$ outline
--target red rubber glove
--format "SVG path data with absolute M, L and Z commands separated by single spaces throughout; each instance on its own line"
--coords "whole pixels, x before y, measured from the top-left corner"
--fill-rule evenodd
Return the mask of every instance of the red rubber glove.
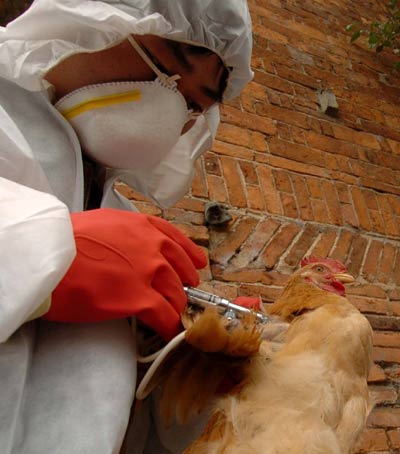
M 52 294 L 52 304 L 50 310 L 43 318 L 54 321 L 73 322 L 91 322 L 135 316 L 153 329 L 166 339 L 170 339 L 180 331 L 180 315 L 188 301 L 182 285 L 196 286 L 200 283 L 196 269 L 206 266 L 206 258 L 201 249 L 170 223 L 160 218 L 143 214 L 111 209 L 97 209 L 71 215 L 77 250 L 77 255 L 67 273 Z
M 261 309 L 261 299 L 257 297 L 253 297 L 239 296 L 234 299 L 233 303 L 244 307 L 258 311 Z

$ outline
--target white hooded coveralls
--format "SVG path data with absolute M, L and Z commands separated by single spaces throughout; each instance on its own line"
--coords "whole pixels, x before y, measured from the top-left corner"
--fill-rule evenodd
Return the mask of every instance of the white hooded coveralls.
M 136 384 L 135 345 L 128 323 L 124 320 L 92 324 L 65 324 L 40 321 L 25 322 L 40 309 L 72 262 L 76 252 L 68 213 L 83 210 L 83 176 L 81 151 L 77 137 L 70 126 L 51 104 L 43 75 L 62 58 L 77 52 L 99 50 L 120 41 L 130 34 L 152 34 L 206 46 L 220 55 L 227 67 L 232 67 L 225 98 L 233 98 L 250 79 L 251 25 L 246 3 L 242 0 L 192 0 L 185 2 L 162 0 L 128 0 L 103 2 L 87 0 L 35 0 L 28 11 L 0 31 L 0 243 L 2 254 L 0 282 L 0 444 L 2 453 L 33 454 L 101 454 L 118 453 L 125 433 Z M 147 174 L 137 174 L 134 169 L 108 172 L 102 206 L 133 210 L 132 204 L 113 191 L 113 183 L 117 176 L 163 206 L 170 206 L 182 197 L 189 188 L 195 159 L 209 147 L 218 123 L 218 108 L 213 108 L 209 114 L 200 117 L 193 128 L 181 138 L 169 155 Z

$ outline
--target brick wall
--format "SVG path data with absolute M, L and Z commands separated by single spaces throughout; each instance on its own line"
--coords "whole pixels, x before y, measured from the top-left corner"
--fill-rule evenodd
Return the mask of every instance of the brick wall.
M 357 278 L 357 283 L 348 289 L 349 298 L 369 319 L 374 329 L 374 366 L 370 376 L 371 388 L 379 403 L 371 415 L 360 446 L 360 452 L 387 454 L 400 453 L 400 332 L 400 74 L 392 71 L 393 58 L 388 52 L 377 56 L 358 43 L 352 46 L 344 29 L 347 24 L 362 18 L 375 20 L 387 1 L 303 0 L 250 0 L 254 37 L 253 68 L 256 76 L 239 98 L 222 107 L 222 121 L 214 146 L 198 163 L 191 194 L 171 209 L 162 211 L 125 186 L 120 190 L 132 198 L 141 210 L 166 217 L 175 223 L 205 249 L 210 258 L 210 266 L 202 272 L 202 287 L 232 298 L 238 295 L 261 295 L 265 302 L 273 302 L 304 254 L 330 255 L 343 261 Z M 226 228 L 208 228 L 204 221 L 204 207 L 209 200 L 224 203 L 233 218 Z M 317 89 L 332 89 L 340 108 L 335 118 L 319 112 Z M 3 24 L 30 3 L 22 0 L 6 1 L 0 5 L 0 19 Z
M 215 144 L 198 163 L 191 194 L 173 208 L 162 212 L 128 189 L 122 191 L 139 200 L 138 205 L 144 211 L 162 215 L 176 223 L 209 253 L 210 265 L 202 274 L 202 287 L 230 297 L 238 295 L 261 295 L 265 302 L 272 302 L 279 293 L 287 278 L 299 266 L 299 260 L 306 254 L 330 255 L 343 261 L 357 278 L 357 283 L 348 289 L 349 298 L 369 319 L 374 329 L 374 367 L 370 375 L 371 388 L 379 402 L 371 416 L 360 447 L 361 452 L 400 453 L 400 403 L 398 394 L 400 378 L 400 74 L 392 71 L 393 57 L 389 52 L 378 55 L 366 49 L 361 42 L 351 46 L 344 26 L 360 18 L 375 19 L 381 11 L 386 1 L 304 0 L 250 0 L 254 35 L 253 68 L 256 76 L 239 98 L 225 105 L 222 110 L 222 122 Z M 226 228 L 208 228 L 204 221 L 204 206 L 210 199 L 226 205 L 233 219 Z M 332 117 L 320 112 L 317 97 L 317 89 L 332 89 L 340 106 L 337 116 Z

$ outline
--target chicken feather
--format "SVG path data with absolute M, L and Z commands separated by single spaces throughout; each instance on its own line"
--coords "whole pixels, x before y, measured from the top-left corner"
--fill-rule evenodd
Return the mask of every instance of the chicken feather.
M 371 365 L 372 331 L 367 319 L 344 297 L 344 288 L 341 282 L 349 282 L 344 266 L 336 261 L 312 257 L 304 261 L 304 266 L 292 276 L 278 300 L 270 308 L 269 313 L 281 316 L 290 323 L 282 348 L 272 355 L 269 348 L 267 357 L 261 348 L 259 353 L 251 357 L 245 368 L 243 384 L 217 402 L 214 412 L 202 435 L 186 450 L 184 454 L 288 454 L 350 454 L 365 424 L 366 418 L 371 406 L 368 394 L 367 377 Z

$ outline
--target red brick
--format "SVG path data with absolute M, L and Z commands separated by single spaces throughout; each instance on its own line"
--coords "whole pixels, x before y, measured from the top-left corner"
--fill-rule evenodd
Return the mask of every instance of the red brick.
M 400 232 L 399 224 L 395 220 L 393 211 L 389 201 L 387 195 L 377 194 L 378 202 L 380 210 L 386 230 L 386 234 L 393 236 L 399 236 Z
M 264 211 L 265 209 L 265 204 L 262 192 L 259 186 L 247 185 L 246 186 L 246 187 L 248 203 L 249 208 L 255 210 Z
M 300 211 L 300 215 L 302 220 L 313 220 L 314 219 L 310 198 L 307 187 L 305 177 L 295 174 L 291 174 L 290 178 L 292 182 L 295 194 L 297 199 L 297 204 Z
M 397 428 L 393 430 L 388 430 L 387 432 L 388 438 L 389 436 L 390 444 L 391 448 L 395 449 L 399 449 L 400 447 L 400 429 Z
M 273 180 L 272 173 L 271 169 L 265 166 L 258 166 L 257 169 L 258 174 L 261 188 L 263 193 L 266 207 L 269 213 L 278 214 L 282 214 L 282 207 L 280 201 L 279 195 L 274 186 Z
M 279 77 L 259 71 L 255 71 L 254 81 L 263 86 L 271 88 L 278 91 L 286 93 L 293 94 L 294 91 L 291 83 Z
M 360 311 L 364 313 L 383 314 L 389 314 L 388 304 L 386 300 L 380 299 L 376 299 L 369 297 L 354 296 L 354 295 L 350 296 L 348 291 L 348 298 Z
M 333 125 L 332 127 L 336 138 L 343 140 L 363 146 L 375 149 L 380 150 L 380 145 L 378 141 L 374 135 L 362 132 L 356 131 L 352 129 L 337 125 Z
M 366 428 L 363 432 L 360 439 L 357 443 L 355 453 L 362 452 L 381 451 L 386 450 L 389 448 L 388 446 L 386 434 L 383 429 L 378 429 Z
M 245 86 L 241 93 L 241 96 L 246 96 L 250 98 L 254 101 L 266 101 L 267 97 L 266 94 L 266 90 L 264 86 L 258 83 L 256 83 L 256 76 L 250 83 Z M 255 74 L 259 73 L 255 70 Z
M 156 206 L 152 203 L 147 202 L 135 201 L 134 203 L 135 207 L 139 210 L 139 212 L 155 216 L 161 216 L 162 212 L 160 208 Z
M 400 251 L 398 248 L 397 252 L 394 266 L 393 275 L 394 280 L 396 284 L 400 285 Z
M 345 226 L 349 226 L 357 228 L 359 227 L 359 222 L 354 210 L 353 206 L 350 204 L 343 204 L 341 207 L 343 216 L 344 224 Z
M 216 233 L 212 232 L 210 236 L 210 258 L 215 262 L 225 264 L 233 257 L 236 251 L 250 235 L 257 224 L 257 219 L 250 217 L 239 218 L 237 223 L 229 229 L 222 239 L 215 244 L 216 237 Z
M 277 70 L 277 74 L 281 77 L 294 83 L 297 84 L 312 88 L 317 89 L 319 84 L 316 78 L 310 76 L 299 71 L 302 70 L 293 70 L 286 67 L 282 65 L 276 64 L 275 66 Z
M 252 160 L 254 154 L 253 150 L 236 145 L 230 144 L 216 140 L 212 144 L 212 150 L 220 155 L 223 155 L 241 159 Z
M 385 192 L 392 194 L 400 195 L 400 188 L 396 182 L 394 177 L 391 177 L 391 172 L 386 172 L 386 175 L 382 175 L 381 177 L 375 176 L 375 179 L 366 177 L 362 177 L 360 181 L 361 185 L 365 187 L 374 189 L 378 191 Z M 384 183 L 383 181 L 388 182 Z
M 344 263 L 348 255 L 353 238 L 353 236 L 350 232 L 346 230 L 342 230 L 336 244 L 334 249 L 331 253 L 331 257 L 335 259 L 339 260 Z
M 311 203 L 313 212 L 313 216 L 315 221 L 320 223 L 329 224 L 329 215 L 327 206 L 325 201 L 311 199 Z
M 284 141 L 277 138 L 272 138 L 269 142 L 269 149 L 272 154 L 297 161 L 306 163 L 310 162 L 317 166 L 324 167 L 325 165 L 325 159 L 324 155 L 321 151 L 304 146 L 299 144 L 295 144 L 290 142 Z
M 397 249 L 395 248 L 393 244 L 386 242 L 384 246 L 382 256 L 379 273 L 377 277 L 380 282 L 387 283 L 392 279 L 392 273 L 394 266 L 396 254 Z
M 208 246 L 209 242 L 209 233 L 207 227 L 203 226 L 195 226 L 191 224 L 185 223 L 187 224 L 179 224 L 174 221 L 174 225 L 180 230 L 188 237 L 198 244 L 205 246 Z
M 371 209 L 369 211 L 369 219 L 370 217 L 372 231 L 384 234 L 386 230 L 383 221 L 383 219 L 379 211 Z
M 378 269 L 381 253 L 383 249 L 383 243 L 380 241 L 372 240 L 369 246 L 365 259 L 362 270 L 362 274 L 364 278 L 372 282 L 375 278 Z
M 228 192 L 229 200 L 231 205 L 235 207 L 247 207 L 247 202 L 242 180 L 239 173 L 239 168 L 238 163 L 235 159 L 226 157 L 221 157 L 221 163 L 224 177 Z
M 351 203 L 352 201 L 350 194 L 348 185 L 342 182 L 337 181 L 336 180 L 334 184 L 335 184 L 338 196 L 340 202 L 346 204 Z
M 312 131 L 308 131 L 306 134 L 306 138 L 307 142 L 311 147 L 331 153 L 335 154 L 339 153 L 345 156 L 351 157 L 357 159 L 358 157 L 358 153 L 357 146 L 352 143 L 347 142 L 339 140 L 335 138 L 329 137 L 325 135 L 318 134 Z M 332 129 L 331 124 L 328 128 Z M 323 122 L 324 126 L 327 123 Z
M 232 282 L 253 283 L 257 282 L 261 282 L 263 274 L 263 270 L 258 268 L 252 268 L 244 267 L 239 269 L 234 266 L 233 267 L 229 266 L 228 268 L 224 265 L 216 264 L 212 264 L 211 268 L 214 279 L 218 279 L 223 281 Z
M 292 135 L 291 126 L 281 122 L 278 122 L 277 125 L 278 132 L 277 137 L 280 139 L 288 141 L 292 141 Z
M 212 279 L 212 275 L 210 266 L 209 257 L 209 252 L 208 247 L 200 246 L 200 247 L 204 253 L 207 258 L 207 265 L 204 269 L 198 270 L 200 281 L 201 283 L 209 281 Z
M 353 200 L 353 204 L 359 220 L 360 226 L 369 231 L 371 228 L 371 224 L 368 213 L 368 209 L 362 192 L 360 188 L 354 187 L 351 190 Z
M 400 349 L 398 348 L 375 347 L 373 350 L 373 357 L 374 361 L 381 361 L 389 363 L 400 363 Z
M 196 226 L 204 226 L 205 222 L 204 212 L 195 212 L 174 207 L 167 209 L 163 210 L 163 217 L 169 220 L 178 224 L 192 224 Z
M 391 301 L 399 301 L 400 299 L 400 289 L 397 287 L 388 291 L 388 296 Z
M 312 245 L 319 232 L 317 228 L 311 224 L 307 224 L 304 229 L 301 235 L 295 240 L 285 258 L 285 263 L 289 266 L 296 269 L 299 265 L 301 260 L 306 254 Z
M 195 172 L 191 187 L 191 194 L 195 197 L 208 197 L 208 190 L 206 180 L 206 175 L 204 171 L 203 164 L 202 160 L 198 159 L 195 164 Z
M 178 208 L 184 209 L 195 212 L 200 212 L 204 213 L 205 204 L 204 201 L 199 200 L 187 197 L 182 198 L 179 202 L 175 204 L 175 207 Z
M 385 366 L 385 373 L 388 378 L 392 381 L 396 383 L 400 383 L 400 366 L 396 365 L 393 365 L 389 367 Z
M 368 426 L 385 427 L 391 427 L 395 428 L 400 426 L 400 409 L 396 408 L 378 408 L 373 410 L 368 419 Z
M 253 24 L 253 25 L 252 29 L 254 34 L 262 36 L 262 37 L 272 41 L 275 41 L 287 44 L 288 40 L 286 36 L 285 35 L 272 30 L 269 28 L 267 28 L 263 25 Z
M 244 296 L 249 296 L 254 297 L 261 296 L 263 303 L 272 303 L 278 298 L 281 293 L 281 288 L 271 287 L 273 286 L 267 286 L 255 284 L 248 284 L 244 283 L 239 286 L 239 295 Z
M 369 209 L 377 210 L 379 208 L 377 200 L 374 192 L 369 190 L 364 190 L 363 193 L 366 204 Z
M 251 138 L 252 142 L 252 146 L 256 151 L 261 152 L 266 152 L 267 150 L 266 137 L 264 134 L 254 131 L 249 131 Z
M 373 338 L 374 344 L 375 346 L 390 347 L 396 347 L 400 348 L 400 333 L 388 331 L 375 331 L 373 334 Z
M 259 222 L 251 234 L 242 245 L 238 254 L 232 259 L 231 263 L 232 267 L 240 268 L 248 266 L 258 257 L 263 249 L 277 230 L 282 225 L 277 221 L 267 217 Z
M 294 126 L 291 127 L 293 141 L 300 144 L 306 145 L 306 140 L 305 131 L 302 129 L 298 127 Z
M 271 119 L 261 118 L 258 115 L 247 113 L 242 112 L 236 109 L 226 106 L 221 106 L 221 118 L 226 122 L 257 131 L 267 134 L 272 135 L 276 134 L 277 129 L 276 128 L 275 121 Z
M 279 232 L 275 234 L 270 243 L 263 252 L 259 259 L 263 263 L 267 270 L 272 269 L 277 263 L 282 254 L 288 249 L 291 243 L 296 236 L 301 230 L 301 227 L 295 224 L 287 224 L 283 226 Z
M 393 153 L 397 154 L 395 155 L 400 155 L 400 141 L 390 140 L 392 139 L 387 139 L 387 141 Z
M 285 216 L 290 217 L 296 219 L 299 217 L 299 213 L 297 208 L 296 199 L 293 195 L 286 193 L 281 193 L 280 195 L 282 207 L 283 207 L 284 214 Z
M 322 192 L 321 180 L 319 179 L 314 178 L 306 177 L 306 179 L 310 195 L 314 198 L 317 199 L 324 199 L 323 190 Z
M 324 193 L 329 215 L 330 220 L 333 224 L 340 225 L 343 223 L 343 218 L 341 212 L 341 208 L 335 186 L 329 180 L 323 180 L 322 183 L 322 189 Z
M 222 172 L 221 171 L 218 154 L 217 156 L 216 154 L 209 152 L 207 152 L 203 157 L 205 169 L 208 174 L 211 174 L 221 176 Z
M 251 138 L 248 131 L 245 129 L 231 124 L 225 123 L 221 123 L 218 128 L 217 135 L 217 139 L 221 141 L 238 145 L 242 146 L 246 148 L 252 148 Z
M 314 27 L 311 27 L 303 23 L 302 23 L 295 21 L 290 21 L 289 29 L 292 31 L 294 30 L 298 32 L 302 35 L 308 36 L 310 39 L 319 41 L 322 43 L 326 43 L 326 33 L 323 31 Z
M 328 231 L 322 232 L 318 240 L 312 249 L 311 254 L 316 256 L 323 257 L 329 257 L 331 249 L 336 239 L 336 232 L 332 230 Z
M 224 203 L 228 201 L 228 196 L 224 180 L 223 178 L 215 175 L 207 175 L 207 182 L 209 190 L 209 196 L 210 200 Z
M 145 202 L 150 202 L 149 200 L 140 193 L 136 191 L 131 187 L 121 182 L 117 182 L 114 187 L 119 193 L 125 197 L 130 200 Z
M 238 161 L 239 166 L 246 183 L 255 185 L 258 184 L 258 178 L 254 163 L 240 160 L 242 161 Z
M 305 129 L 309 129 L 308 128 L 309 121 L 307 116 L 301 113 L 295 112 L 293 110 L 280 107 L 264 103 L 258 103 L 256 106 L 256 114 L 266 118 L 278 120 L 288 124 L 298 126 Z
M 381 366 L 377 365 L 378 364 L 373 364 L 369 372 L 368 381 L 369 383 L 373 383 L 382 382 L 386 380 L 386 376 L 384 371 Z
M 323 177 L 327 177 L 327 172 L 324 168 L 309 164 L 294 161 L 290 159 L 287 159 L 276 156 L 271 156 L 269 162 L 271 166 L 289 170 L 303 174 L 316 176 Z
M 291 183 L 291 179 L 289 177 L 289 173 L 286 171 L 278 169 L 272 169 L 273 179 L 274 177 L 275 186 L 278 191 L 282 191 L 290 193 L 294 192 L 293 191 Z

